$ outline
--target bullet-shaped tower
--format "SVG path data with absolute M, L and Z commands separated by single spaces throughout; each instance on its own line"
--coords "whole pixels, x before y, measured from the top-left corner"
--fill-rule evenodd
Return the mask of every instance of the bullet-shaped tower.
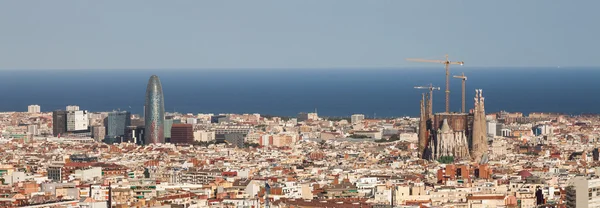
M 147 87 L 145 101 L 145 112 L 144 116 L 145 123 L 144 144 L 161 143 L 165 143 L 164 134 L 164 110 L 164 100 L 162 88 L 159 78 L 155 75 L 152 75 L 149 80 Z

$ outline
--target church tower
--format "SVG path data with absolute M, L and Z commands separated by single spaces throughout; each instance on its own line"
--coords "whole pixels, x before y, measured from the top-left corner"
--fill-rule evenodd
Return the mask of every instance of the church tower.
M 474 118 L 472 132 L 472 146 L 471 155 L 473 160 L 478 163 L 487 161 L 487 156 L 488 148 L 486 118 L 484 104 L 484 97 L 482 96 L 482 92 L 481 88 L 476 90 L 474 109 Z
M 420 102 L 420 119 L 419 123 L 418 142 L 418 153 L 420 157 L 420 158 L 425 159 L 426 157 L 425 151 L 427 144 L 427 142 L 429 138 L 427 132 L 427 127 L 426 123 L 428 119 L 427 111 L 426 110 L 427 108 L 425 98 L 425 94 L 422 94 L 422 98 Z

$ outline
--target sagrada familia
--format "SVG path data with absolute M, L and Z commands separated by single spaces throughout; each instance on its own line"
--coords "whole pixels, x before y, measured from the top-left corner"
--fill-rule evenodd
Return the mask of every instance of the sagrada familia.
M 434 114 L 432 111 L 432 100 L 430 94 L 423 94 L 421 102 L 421 110 L 418 137 L 418 143 L 419 153 L 423 159 L 434 160 L 449 156 L 459 160 L 469 159 L 478 163 L 487 163 L 487 154 L 488 148 L 484 97 L 482 95 L 482 89 L 476 90 L 474 106 L 470 113 L 463 112 L 459 113 L 453 113 L 447 112 Z

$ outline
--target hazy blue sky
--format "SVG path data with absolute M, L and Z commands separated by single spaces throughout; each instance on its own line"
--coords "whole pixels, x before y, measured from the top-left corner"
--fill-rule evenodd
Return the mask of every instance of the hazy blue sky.
M 159 68 L 266 68 L 385 67 L 425 66 L 431 65 L 405 62 L 404 58 L 440 58 L 448 52 L 451 58 L 463 60 L 470 66 L 600 66 L 600 0 L 561 1 L 555 0 L 450 1 L 352 0 L 293 0 L 185 1 L 123 0 L 83 1 L 0 1 L 0 69 L 52 69 Z

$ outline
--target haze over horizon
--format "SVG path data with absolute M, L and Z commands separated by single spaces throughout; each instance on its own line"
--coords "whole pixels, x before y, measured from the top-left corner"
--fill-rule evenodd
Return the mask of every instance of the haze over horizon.
M 444 54 L 449 54 L 451 60 L 466 61 L 465 67 L 496 67 L 507 66 L 522 67 L 559 66 L 567 68 L 573 66 L 600 66 L 597 49 L 600 45 L 600 27 L 594 27 L 600 15 L 595 9 L 600 7 L 600 2 L 591 0 L 575 2 L 519 1 L 513 0 L 497 2 L 467 0 L 463 1 L 382 1 L 374 2 L 347 0 L 343 1 L 276 1 L 272 0 L 215 2 L 209 1 L 172 1 L 89 1 L 40 1 L 35 3 L 19 1 L 4 1 L 0 11 L 0 27 L 4 29 L 0 41 L 0 69 L 161 69 L 182 68 L 186 69 L 259 68 L 381 68 L 436 67 L 435 64 L 406 62 L 405 58 L 443 59 Z

